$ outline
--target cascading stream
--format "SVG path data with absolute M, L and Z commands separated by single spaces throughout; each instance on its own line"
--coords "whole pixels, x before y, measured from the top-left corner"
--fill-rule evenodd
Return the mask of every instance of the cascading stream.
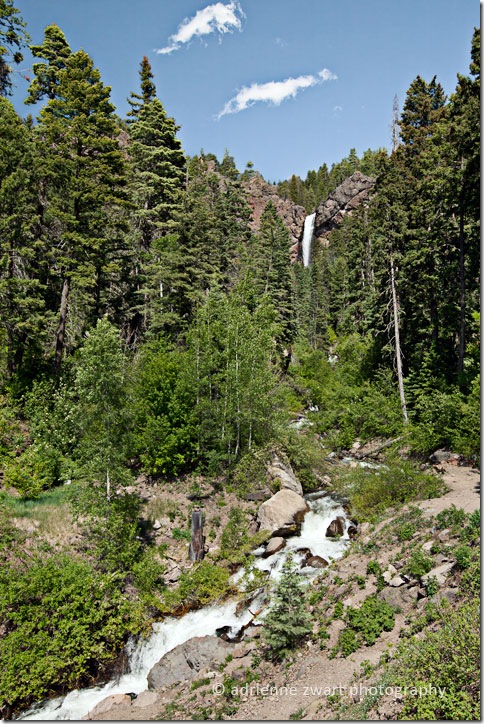
M 314 231 L 316 212 L 306 217 L 304 224 L 302 247 L 303 263 L 304 267 L 308 267 L 310 263 L 311 249 Z
M 36 704 L 18 718 L 28 720 L 80 720 L 98 703 L 109 695 L 131 693 L 138 694 L 148 688 L 147 677 L 150 670 L 164 654 L 193 637 L 212 635 L 223 625 L 232 627 L 236 631 L 253 618 L 248 608 L 236 615 L 237 599 L 204 608 L 189 613 L 179 618 L 170 618 L 153 625 L 153 633 L 148 639 L 128 644 L 130 672 L 102 686 L 72 691 L 68 695 Z M 308 495 L 309 512 L 305 516 L 299 535 L 289 538 L 284 549 L 267 558 L 262 557 L 263 547 L 256 550 L 255 567 L 268 572 L 272 580 L 278 580 L 285 560 L 290 552 L 298 565 L 305 555 L 297 550 L 308 547 L 314 555 L 318 555 L 330 562 L 342 557 L 349 542 L 347 530 L 350 524 L 340 503 L 328 496 L 313 499 Z M 325 534 L 329 523 L 338 516 L 343 516 L 346 522 L 344 535 L 340 539 L 327 538 Z M 300 569 L 300 574 L 309 580 L 321 571 L 307 566 Z M 235 582 L 241 579 L 244 571 L 239 571 L 231 578 Z

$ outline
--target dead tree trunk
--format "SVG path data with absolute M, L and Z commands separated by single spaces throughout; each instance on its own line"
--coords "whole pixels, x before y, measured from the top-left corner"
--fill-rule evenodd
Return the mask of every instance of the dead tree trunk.
M 189 559 L 193 561 L 199 561 L 203 559 L 205 552 L 204 545 L 205 547 L 205 538 L 203 534 L 203 511 L 197 510 L 192 512 L 191 527 L 191 538 L 189 550 Z
M 393 308 L 394 331 L 395 337 L 395 348 L 397 372 L 399 390 L 403 417 L 406 425 L 408 422 L 408 417 L 404 389 L 400 340 L 399 319 L 399 306 L 396 287 L 393 255 L 391 253 L 390 258 L 391 288 Z

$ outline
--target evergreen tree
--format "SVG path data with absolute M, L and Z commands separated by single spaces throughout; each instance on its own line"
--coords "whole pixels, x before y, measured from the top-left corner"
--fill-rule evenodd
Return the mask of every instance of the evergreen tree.
M 290 347 L 294 339 L 296 331 L 295 321 L 294 276 L 289 257 L 290 239 L 288 230 L 277 213 L 275 206 L 269 201 L 261 215 L 259 232 L 254 240 L 250 256 L 251 272 L 253 276 L 253 288 L 255 296 L 262 295 L 267 295 L 277 312 L 280 327 L 279 340 L 282 344 Z
M 51 100 L 57 97 L 61 71 L 65 70 L 67 62 L 71 54 L 71 50 L 63 32 L 55 23 L 45 28 L 43 44 L 37 45 L 31 45 L 30 50 L 34 57 L 44 58 L 46 62 L 36 63 L 32 66 L 35 77 L 31 82 L 28 91 L 29 95 L 25 101 L 26 104 L 34 104 L 46 97 Z
M 19 13 L 18 9 L 14 7 L 13 0 L 0 0 L 0 96 L 11 95 L 12 85 L 11 77 L 12 71 L 11 62 L 18 64 L 22 62 L 23 58 L 22 49 L 28 41 L 29 38 L 25 30 L 25 24 Z
M 134 208 L 132 218 L 135 253 L 132 275 L 135 281 L 133 288 L 134 299 L 130 302 L 132 315 L 127 336 L 129 344 L 134 344 L 139 336 L 148 329 L 166 308 L 166 294 L 170 287 L 170 264 L 177 225 L 176 217 L 181 207 L 185 176 L 186 162 L 180 142 L 176 135 L 178 129 L 173 118 L 168 117 L 162 104 L 157 97 L 149 62 L 145 56 L 140 69 L 141 95 L 132 94 L 129 130 L 129 151 L 131 166 L 131 178 L 130 189 Z
M 54 368 L 59 371 L 67 337 L 73 340 L 95 319 L 112 307 L 115 289 L 126 255 L 122 233 L 126 224 L 122 207 L 126 204 L 124 158 L 118 142 L 118 129 L 109 97 L 110 89 L 105 87 L 89 56 L 83 50 L 69 55 L 65 68 L 59 71 L 56 94 L 42 110 L 36 132 L 37 139 L 43 150 L 40 178 L 43 238 L 50 241 L 49 260 L 50 267 L 49 290 L 49 303 L 59 316 L 55 337 Z M 76 314 L 68 328 L 69 303 L 72 299 Z
M 37 360 L 42 339 L 41 328 L 45 324 L 43 287 L 40 273 L 43 266 L 43 245 L 36 240 L 37 208 L 34 147 L 32 129 L 19 118 L 9 101 L 0 97 L 0 124 L 2 128 L 2 142 L 0 146 L 0 305 L 2 309 L 1 324 L 5 337 L 7 360 L 7 369 L 10 376 L 20 369 L 27 354 Z
M 269 612 L 265 618 L 263 633 L 265 642 L 269 647 L 268 656 L 273 659 L 281 660 L 291 653 L 294 649 L 312 630 L 311 618 L 305 608 L 305 599 L 301 580 L 294 566 L 292 557 L 288 556 L 282 568 L 282 575 L 274 593 L 273 601 Z

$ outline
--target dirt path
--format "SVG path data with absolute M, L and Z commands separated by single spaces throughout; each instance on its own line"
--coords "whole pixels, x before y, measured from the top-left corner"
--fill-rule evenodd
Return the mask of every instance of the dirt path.
M 450 491 L 440 498 L 419 502 L 419 507 L 430 515 L 434 515 L 454 504 L 457 508 L 462 508 L 466 513 L 470 513 L 480 507 L 480 471 L 474 468 L 453 465 L 448 463 L 443 463 L 439 466 L 443 471 L 443 478 Z

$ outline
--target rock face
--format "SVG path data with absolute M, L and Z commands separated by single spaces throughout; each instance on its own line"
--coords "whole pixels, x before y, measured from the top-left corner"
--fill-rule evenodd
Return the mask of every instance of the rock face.
M 177 682 L 194 680 L 201 670 L 210 669 L 224 661 L 226 657 L 232 650 L 231 644 L 215 636 L 205 636 L 190 639 L 167 653 L 153 666 L 148 675 L 148 686 L 150 690 L 157 690 L 165 686 L 170 686 Z
M 291 490 L 301 496 L 302 496 L 303 492 L 302 486 L 300 482 L 297 478 L 289 463 L 287 463 L 280 459 L 277 454 L 274 454 L 271 461 L 267 464 L 267 470 L 271 483 L 275 484 L 276 488 Z
M 267 530 L 271 531 L 273 536 L 286 536 L 294 534 L 297 530 L 304 517 L 305 513 L 309 510 L 309 506 L 302 496 L 289 489 L 282 489 L 261 505 L 258 514 L 258 520 L 261 530 Z
M 367 176 L 357 170 L 329 195 L 327 199 L 318 206 L 316 213 L 314 231 L 314 240 L 327 245 L 329 232 L 340 226 L 345 216 L 353 211 L 369 199 L 372 190 L 377 180 Z
M 258 232 L 260 225 L 260 218 L 268 202 L 271 200 L 278 213 L 291 235 L 291 239 L 289 252 L 291 263 L 296 263 L 300 252 L 300 243 L 302 239 L 304 223 L 307 214 L 304 207 L 295 204 L 289 199 L 283 199 L 277 193 L 276 187 L 266 182 L 259 175 L 255 175 L 244 185 L 247 197 L 247 201 L 252 210 L 252 221 L 251 226 L 253 231 Z

